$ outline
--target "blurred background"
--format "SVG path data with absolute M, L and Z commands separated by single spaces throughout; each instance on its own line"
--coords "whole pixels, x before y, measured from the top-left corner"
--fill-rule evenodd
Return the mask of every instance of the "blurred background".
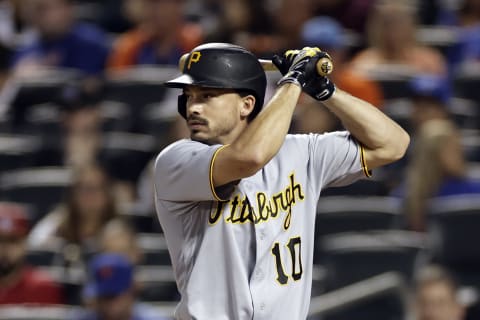
M 310 319 L 453 320 L 480 319 L 480 107 L 480 0 L 143 0 L 0 0 L 0 319 L 171 319 L 178 296 L 165 241 L 153 206 L 152 161 L 164 146 L 189 134 L 176 111 L 178 91 L 164 89 L 161 84 L 178 73 L 177 64 L 179 56 L 206 41 L 237 43 L 264 59 L 288 49 L 315 45 L 332 54 L 335 69 L 330 77 L 338 87 L 374 104 L 409 131 L 413 140 L 405 159 L 373 172 L 373 177 L 346 187 L 325 190 L 320 198 L 316 223 L 315 263 Z M 292 123 L 291 133 L 323 132 L 341 129 L 341 124 L 319 103 L 302 95 Z M 280 73 L 269 72 L 267 96 L 271 96 Z

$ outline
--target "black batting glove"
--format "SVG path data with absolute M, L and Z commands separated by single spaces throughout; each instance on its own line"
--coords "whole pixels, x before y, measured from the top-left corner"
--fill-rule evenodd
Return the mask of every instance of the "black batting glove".
M 302 73 L 297 80 L 301 80 L 303 91 L 315 99 L 321 101 L 329 99 L 333 94 L 335 90 L 335 85 L 326 76 L 322 76 L 318 74 L 316 67 L 318 61 L 323 58 L 327 58 L 331 60 L 331 57 L 326 53 L 317 48 L 303 48 L 306 49 L 314 49 L 316 52 L 314 56 L 309 58 L 302 66 L 302 68 L 297 68 L 297 70 L 304 68 Z M 280 80 L 278 84 L 281 84 L 289 71 L 301 50 L 287 50 L 283 56 L 275 55 L 273 56 L 272 61 L 284 77 Z M 294 82 L 293 80 L 291 81 L 284 81 L 287 82 Z
M 331 59 L 329 55 L 325 52 L 321 52 L 312 58 L 310 60 L 306 66 L 306 80 L 302 90 L 313 98 L 319 101 L 323 101 L 329 99 L 334 93 L 336 88 L 334 84 L 328 77 L 319 75 L 316 68 L 318 60 L 326 57 Z
M 274 56 L 273 62 L 284 76 L 278 81 L 277 85 L 282 85 L 286 83 L 294 83 L 298 85 L 302 88 L 305 86 L 307 79 L 313 75 L 306 74 L 307 66 L 312 58 L 313 57 L 320 52 L 321 52 L 319 48 L 314 48 L 306 47 L 301 50 L 290 50 L 285 53 L 283 57 Z M 307 70 L 313 70 L 315 69 L 309 68 Z
M 289 69 L 292 64 L 293 60 L 300 51 L 301 50 L 287 50 L 282 56 L 278 55 L 274 55 L 272 59 L 272 63 L 275 65 L 282 75 L 286 75 L 286 74 L 289 70 Z

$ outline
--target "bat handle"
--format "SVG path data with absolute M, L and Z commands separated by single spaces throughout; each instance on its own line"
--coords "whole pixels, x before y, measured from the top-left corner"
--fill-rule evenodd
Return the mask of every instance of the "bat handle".
M 318 75 L 322 76 L 326 76 L 330 74 L 333 70 L 333 65 L 332 61 L 328 58 L 325 57 L 320 59 L 319 60 L 316 65 L 316 68 Z M 259 59 L 259 61 L 265 71 L 277 71 L 276 67 L 271 60 L 263 59 Z

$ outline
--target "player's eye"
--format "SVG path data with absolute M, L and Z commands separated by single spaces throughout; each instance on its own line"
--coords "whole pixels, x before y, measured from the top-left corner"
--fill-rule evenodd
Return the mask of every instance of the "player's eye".
M 210 92 L 205 92 L 207 93 L 203 93 L 202 96 L 203 99 L 207 100 L 215 96 L 214 94 Z

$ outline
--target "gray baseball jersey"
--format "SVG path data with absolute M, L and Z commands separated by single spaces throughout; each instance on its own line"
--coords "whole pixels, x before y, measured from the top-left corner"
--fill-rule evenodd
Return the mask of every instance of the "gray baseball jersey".
M 322 188 L 348 184 L 368 173 L 363 163 L 363 150 L 347 131 L 323 134 L 288 135 L 278 153 L 265 167 L 252 176 L 221 188 L 213 188 L 211 169 L 221 145 L 207 145 L 189 140 L 181 140 L 165 148 L 156 159 L 155 169 L 156 209 L 166 238 L 181 299 L 175 313 L 176 319 L 306 319 L 308 311 L 311 291 L 316 206 Z

